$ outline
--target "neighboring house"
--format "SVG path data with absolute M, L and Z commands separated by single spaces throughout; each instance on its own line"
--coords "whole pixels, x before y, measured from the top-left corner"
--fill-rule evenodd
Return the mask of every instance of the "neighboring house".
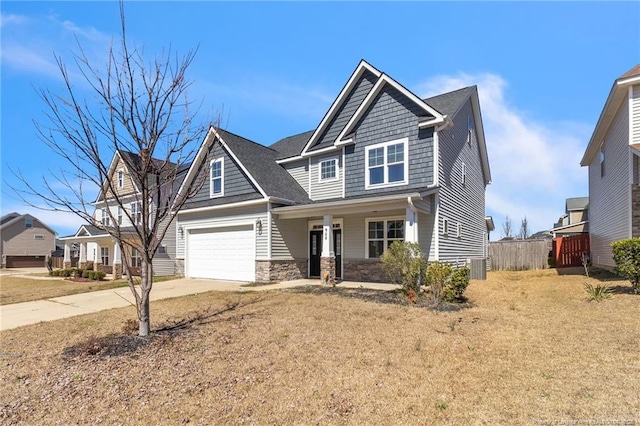
M 589 197 L 577 197 L 566 199 L 565 208 L 565 214 L 560 217 L 557 223 L 555 223 L 553 228 L 549 231 L 553 237 L 561 237 L 581 234 L 589 232 L 588 221 Z
M 75 234 L 60 239 L 65 244 L 64 253 L 65 268 L 71 266 L 72 251 L 75 245 L 79 247 L 79 267 L 83 268 L 89 260 L 94 263 L 94 268 L 112 274 L 117 278 L 122 277 L 122 254 L 119 246 L 106 228 L 112 228 L 116 220 L 125 238 L 135 238 L 134 223 L 142 223 L 142 215 L 139 185 L 128 171 L 141 160 L 137 154 L 124 151 L 117 151 L 110 165 L 107 175 L 116 194 L 124 205 L 124 209 L 113 201 L 113 196 L 106 181 L 101 189 L 97 199 L 94 203 L 95 208 L 94 218 L 96 225 L 87 224 L 81 226 Z M 176 275 L 175 241 L 176 235 L 174 220 L 153 259 L 154 275 Z M 135 272 L 142 264 L 140 255 L 134 248 L 128 254 Z M 186 169 L 177 176 L 181 178 L 186 174 Z M 161 225 L 160 230 L 167 228 Z
M 588 167 L 589 185 L 589 225 L 591 260 L 594 266 L 615 267 L 610 243 L 623 239 L 640 236 L 640 65 L 638 65 L 615 80 L 580 164 Z
M 0 246 L 0 256 L 2 260 L 2 268 L 44 267 L 46 259 L 55 249 L 56 232 L 51 228 L 33 216 L 28 214 L 20 214 L 15 212 L 6 215 L 0 218 L 0 233 L 1 237 Z
M 485 215 L 485 189 L 491 178 L 477 89 L 473 86 L 423 100 L 363 60 L 357 67 L 317 127 L 310 131 L 285 138 L 268 147 L 218 128 L 211 127 L 180 189 L 185 190 L 195 179 L 205 177 L 207 182 L 198 194 L 178 212 L 176 251 L 180 271 L 188 277 L 196 277 L 266 282 L 312 277 L 384 282 L 380 257 L 393 241 L 418 242 L 429 259 L 464 264 L 475 258 L 484 258 L 489 227 Z

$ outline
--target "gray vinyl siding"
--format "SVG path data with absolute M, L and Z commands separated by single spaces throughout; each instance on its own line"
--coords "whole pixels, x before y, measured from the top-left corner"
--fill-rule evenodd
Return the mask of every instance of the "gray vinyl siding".
M 294 162 L 283 165 L 284 167 L 289 173 L 308 194 L 309 192 L 309 159 L 304 159 L 299 161 Z
M 178 216 L 177 230 L 182 226 L 194 229 L 234 226 L 240 223 L 245 224 L 255 224 L 258 219 L 262 222 L 262 230 L 260 233 L 256 228 L 256 259 L 268 259 L 268 231 L 267 208 L 265 203 L 260 205 L 211 211 L 207 211 L 191 213 L 183 213 Z M 176 258 L 184 258 L 185 254 L 185 243 L 187 231 L 182 238 L 179 232 L 177 233 L 176 248 Z
M 633 87 L 631 106 L 632 110 L 632 127 L 631 144 L 640 144 L 640 85 L 638 85 Z
M 366 213 L 354 215 L 348 215 L 343 218 L 342 236 L 343 242 L 343 255 L 345 259 L 352 259 L 357 260 L 366 258 L 367 237 L 366 232 L 366 220 L 374 218 L 406 218 L 406 209 L 402 209 L 373 213 Z M 334 216 L 334 220 L 340 218 Z
M 223 148 L 220 144 L 215 144 L 213 148 L 213 152 L 209 154 L 209 161 L 220 158 L 224 158 L 224 165 L 223 188 L 224 196 L 214 198 L 222 198 L 245 194 L 260 193 L 253 185 L 249 179 Z M 189 200 L 189 203 L 194 203 L 211 199 L 210 194 L 210 173 L 209 162 L 200 170 L 200 175 L 193 181 L 198 182 L 204 178 L 204 184 L 198 193 L 194 197 Z
M 439 239 L 439 260 L 451 262 L 462 262 L 469 258 L 478 258 L 484 256 L 483 244 L 484 240 L 483 236 L 486 231 L 485 210 L 485 182 L 481 163 L 477 135 L 473 130 L 471 144 L 468 143 L 468 117 L 473 118 L 471 104 L 468 100 L 453 118 L 454 126 L 438 133 L 439 158 L 439 221 L 438 225 Z M 446 218 L 449 222 L 449 230 L 448 235 L 443 235 L 443 223 Z M 466 183 L 462 183 L 462 163 L 466 164 Z M 461 238 L 456 236 L 456 227 L 459 222 L 462 228 Z M 474 130 L 478 127 L 474 124 Z
M 32 218 L 33 228 L 26 228 L 25 223 L 25 219 L 22 219 L 0 231 L 2 243 L 0 247 L 0 256 L 16 256 L 20 255 L 27 256 L 43 256 L 50 255 L 51 251 L 55 249 L 55 235 L 46 228 L 36 218 Z M 44 239 L 39 241 L 35 239 L 35 235 L 42 235 Z
M 436 260 L 436 252 L 435 248 L 436 244 L 436 233 L 434 232 L 435 218 L 435 214 L 430 214 L 418 213 L 418 238 L 419 244 L 427 260 L 432 261 Z
M 303 259 L 307 258 L 307 241 L 308 227 L 306 218 L 296 219 L 279 220 L 274 216 L 272 219 L 272 258 L 277 260 L 284 259 Z
M 153 259 L 154 275 L 161 276 L 172 275 L 176 275 L 176 227 L 177 217 L 169 225 L 164 238 L 161 244 L 166 247 L 166 253 L 159 253 L 157 252 Z M 159 232 L 161 232 L 167 228 L 168 217 L 159 226 Z
M 326 130 L 319 140 L 318 145 L 330 144 L 334 143 L 338 135 L 344 128 L 347 123 L 374 85 L 377 78 L 372 72 L 365 71 L 356 86 L 347 97 L 328 126 Z
M 343 188 L 344 170 L 342 162 L 342 150 L 328 154 L 320 155 L 312 157 L 310 161 L 310 169 L 309 178 L 310 184 L 309 197 L 313 200 L 319 200 L 337 198 L 342 197 L 343 193 Z M 338 163 L 337 174 L 338 179 L 326 181 L 320 181 L 320 163 L 323 161 L 330 159 L 337 159 Z
M 425 113 L 415 103 L 395 89 L 388 85 L 377 96 L 370 108 L 365 114 L 356 128 L 355 145 L 347 146 L 345 150 L 345 160 L 346 196 L 383 193 L 401 189 L 424 188 L 433 184 L 433 129 L 418 129 L 418 118 Z M 366 156 L 366 147 L 399 139 L 408 137 L 408 175 L 409 179 L 407 185 L 365 190 Z
M 610 243 L 622 239 L 630 237 L 630 217 L 629 146 L 628 147 L 629 115 L 628 103 L 624 102 L 616 116 L 604 139 L 605 165 L 604 177 L 601 177 L 599 154 L 595 156 L 589 167 L 589 221 L 591 257 L 593 264 L 611 267 L 615 266 L 612 257 Z

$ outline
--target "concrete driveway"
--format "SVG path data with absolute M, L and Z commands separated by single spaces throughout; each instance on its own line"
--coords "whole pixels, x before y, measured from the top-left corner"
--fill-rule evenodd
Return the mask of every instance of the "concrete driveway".
M 114 289 L 104 290 L 42 300 L 0 306 L 0 330 L 7 330 L 44 321 L 49 321 L 111 309 L 135 305 L 135 301 L 128 286 Z M 264 291 L 312 285 L 321 285 L 319 280 L 304 279 L 260 286 L 245 286 L 245 282 L 182 278 L 173 280 L 155 283 L 151 293 L 151 301 L 207 292 L 212 291 L 230 291 L 235 292 Z M 341 282 L 338 287 L 356 288 L 363 287 L 384 290 L 391 290 L 399 287 L 391 284 L 381 284 L 350 282 Z

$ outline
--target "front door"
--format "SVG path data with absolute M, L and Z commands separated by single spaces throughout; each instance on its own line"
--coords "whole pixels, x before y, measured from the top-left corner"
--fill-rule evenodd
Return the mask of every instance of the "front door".
M 309 271 L 309 277 L 320 277 L 321 270 L 320 261 L 322 252 L 323 234 L 322 230 L 310 230 Z M 342 267 L 341 258 L 342 248 L 341 229 L 333 229 L 333 240 L 336 265 L 336 278 L 342 278 Z

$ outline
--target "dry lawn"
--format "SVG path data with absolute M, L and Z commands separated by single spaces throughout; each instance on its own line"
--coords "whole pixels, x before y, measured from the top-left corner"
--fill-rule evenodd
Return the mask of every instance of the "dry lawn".
M 18 303 L 64 296 L 92 291 L 103 290 L 119 287 L 127 286 L 126 280 L 109 281 L 76 282 L 59 278 L 52 278 L 48 280 L 9 276 L 2 276 L 0 279 L 0 305 Z
M 164 424 L 392 424 L 634 424 L 640 421 L 640 296 L 629 293 L 626 281 L 609 281 L 619 292 L 600 303 L 588 302 L 583 288 L 584 276 L 557 276 L 553 271 L 493 273 L 486 282 L 473 281 L 467 292 L 469 303 L 464 309 L 442 312 L 395 303 L 385 303 L 371 291 L 300 290 L 262 293 L 212 293 L 156 302 L 151 307 L 157 331 L 151 340 L 122 334 L 123 325 L 135 314 L 131 307 L 0 332 L 2 359 L 0 374 L 0 423 L 5 424 L 54 425 L 82 424 L 139 425 Z

